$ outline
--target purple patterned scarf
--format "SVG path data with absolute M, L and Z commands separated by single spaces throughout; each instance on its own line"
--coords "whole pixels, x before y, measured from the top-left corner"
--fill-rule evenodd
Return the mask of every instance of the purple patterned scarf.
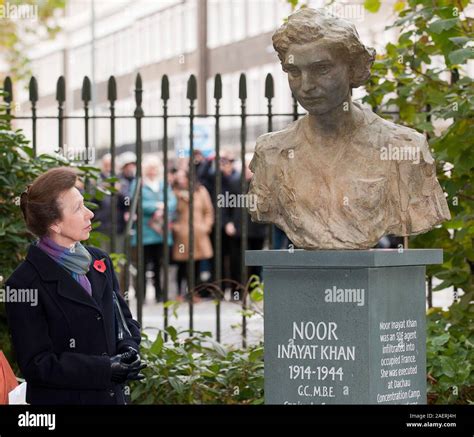
M 61 266 L 70 273 L 75 280 L 83 287 L 90 296 L 92 296 L 92 288 L 89 280 L 86 275 L 89 270 L 90 265 L 92 261 L 92 257 L 85 247 L 79 242 L 70 248 L 67 248 L 59 245 L 50 238 L 46 236 L 41 238 L 37 241 L 36 245 L 41 249 Z

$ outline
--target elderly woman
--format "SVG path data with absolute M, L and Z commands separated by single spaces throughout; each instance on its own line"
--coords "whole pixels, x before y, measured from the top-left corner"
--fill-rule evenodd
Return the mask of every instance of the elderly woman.
M 161 169 L 163 166 L 159 157 L 153 155 L 147 157 L 143 165 L 142 200 L 143 245 L 145 268 L 144 284 L 146 284 L 146 274 L 147 266 L 151 266 L 154 274 L 153 279 L 155 294 L 155 303 L 162 302 L 164 297 L 161 285 L 161 269 L 164 247 L 163 243 L 164 239 L 164 187 Z M 170 226 L 176 207 L 177 201 L 171 188 L 168 184 L 168 218 Z M 171 229 L 168 234 L 168 247 L 171 248 L 173 241 Z M 132 244 L 135 248 L 137 244 L 137 236 L 135 232 Z M 131 192 L 135 192 L 136 180 L 131 183 Z
M 34 404 L 125 404 L 124 383 L 128 380 L 141 379 L 139 372 L 143 367 L 138 354 L 140 339 L 140 326 L 133 318 L 127 305 L 121 296 L 111 260 L 107 254 L 99 249 L 82 245 L 80 241 L 88 239 L 94 214 L 85 206 L 83 197 L 76 187 L 78 180 L 77 173 L 72 168 L 62 167 L 50 170 L 37 178 L 21 196 L 21 207 L 28 229 L 39 238 L 29 248 L 26 260 L 21 263 L 7 281 L 6 286 L 10 293 L 16 290 L 27 289 L 38 294 L 34 302 L 15 302 L 11 299 L 6 305 L 7 317 L 14 347 L 20 369 L 27 382 L 27 403 Z

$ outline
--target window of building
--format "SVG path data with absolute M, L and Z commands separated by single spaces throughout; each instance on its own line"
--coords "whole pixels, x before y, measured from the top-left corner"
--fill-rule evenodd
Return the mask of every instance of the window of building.
M 195 50 L 197 46 L 197 10 L 195 2 L 186 2 L 185 5 L 185 21 L 186 33 L 185 48 L 185 52 L 191 52 Z
M 247 30 L 248 30 L 247 36 L 254 36 L 260 33 L 261 25 L 261 7 L 262 3 L 259 1 L 244 0 L 246 1 Z
M 231 4 L 225 4 L 221 2 L 220 7 L 219 34 L 218 38 L 219 38 L 220 45 L 225 45 L 230 43 L 232 38 L 232 30 L 234 23 L 233 24 L 232 9 Z
M 184 7 L 178 4 L 173 10 L 173 19 L 175 30 L 175 55 L 179 55 L 183 54 L 184 50 L 185 29 L 184 20 L 185 15 L 184 12 Z
M 171 54 L 172 30 L 170 19 L 171 19 L 169 9 L 162 12 L 162 23 L 161 21 L 162 29 L 162 44 L 160 49 L 162 52 L 165 59 L 169 58 Z
M 207 44 L 209 48 L 213 48 L 219 46 L 218 34 L 219 36 L 218 27 L 219 18 L 218 15 L 219 5 L 218 0 L 210 0 L 208 3 L 208 15 L 207 38 Z
M 241 40 L 245 37 L 246 33 L 245 7 L 245 1 L 241 0 L 232 0 L 231 4 L 229 7 L 232 11 L 231 19 L 232 23 L 232 40 L 237 41 Z

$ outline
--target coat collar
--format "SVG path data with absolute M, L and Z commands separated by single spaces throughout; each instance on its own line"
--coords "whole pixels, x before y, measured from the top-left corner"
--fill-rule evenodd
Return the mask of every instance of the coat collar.
M 87 276 L 91 284 L 92 290 L 92 297 L 90 297 L 80 284 L 62 267 L 42 250 L 33 244 L 29 248 L 26 260 L 30 262 L 44 281 L 57 282 L 57 293 L 66 298 L 85 305 L 90 306 L 100 311 L 102 299 L 107 281 L 107 277 L 105 273 L 100 273 L 91 266 Z M 98 259 L 90 248 L 86 247 L 89 252 L 94 260 Z

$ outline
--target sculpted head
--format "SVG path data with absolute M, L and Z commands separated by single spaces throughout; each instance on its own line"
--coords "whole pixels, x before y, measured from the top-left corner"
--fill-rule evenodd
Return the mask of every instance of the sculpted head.
M 375 58 L 375 50 L 364 45 L 360 40 L 354 25 L 348 21 L 328 14 L 324 9 L 304 8 L 289 16 L 288 21 L 275 32 L 272 38 L 274 47 L 282 64 L 283 71 L 288 73 L 289 86 L 299 103 L 311 114 L 322 115 L 337 107 L 349 98 L 351 89 L 362 85 L 370 78 L 370 69 Z

